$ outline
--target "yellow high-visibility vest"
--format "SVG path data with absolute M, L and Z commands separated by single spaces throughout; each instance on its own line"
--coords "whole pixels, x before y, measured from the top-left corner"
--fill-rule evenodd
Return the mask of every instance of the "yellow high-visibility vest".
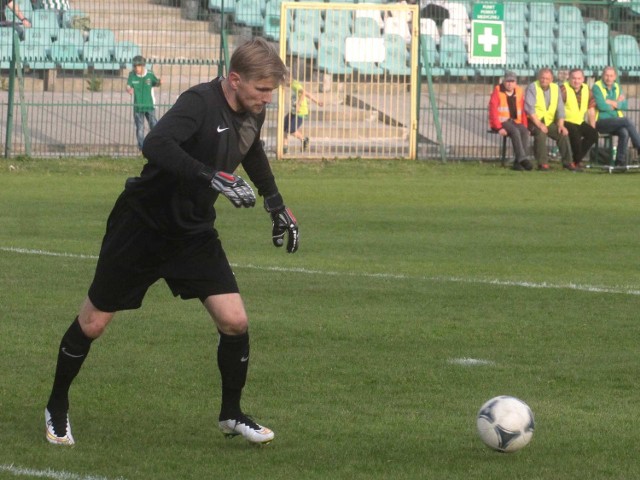
M 543 121 L 545 125 L 550 125 L 554 120 L 558 104 L 559 88 L 556 83 L 552 83 L 549 85 L 550 97 L 550 102 L 548 108 L 545 101 L 544 93 L 537 79 L 535 83 L 536 94 L 535 113 L 538 118 Z
M 581 87 L 580 94 L 581 100 L 578 106 L 577 96 L 575 91 L 567 81 L 564 84 L 566 90 L 565 115 L 565 121 L 575 124 L 580 124 L 584 122 L 585 116 L 588 109 L 589 93 L 589 88 L 585 83 Z

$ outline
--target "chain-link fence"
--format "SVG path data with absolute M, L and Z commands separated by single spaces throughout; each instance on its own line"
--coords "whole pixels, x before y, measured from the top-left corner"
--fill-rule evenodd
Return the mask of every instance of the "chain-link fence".
M 373 33 L 353 35 L 356 20 L 335 20 L 329 10 L 353 10 L 353 2 L 325 4 L 344 8 L 308 8 L 320 12 L 314 24 L 300 28 L 318 29 L 309 46 L 311 53 L 293 53 L 291 47 L 296 29 L 295 18 L 301 7 L 284 9 L 280 0 L 130 0 L 126 2 L 75 0 L 15 0 L 32 25 L 15 36 L 10 25 L 0 29 L 0 123 L 6 155 L 58 156 L 73 155 L 137 155 L 132 99 L 125 86 L 136 54 L 146 59 L 146 68 L 163 81 L 154 91 L 157 115 L 161 117 L 184 89 L 222 74 L 230 51 L 251 35 L 263 35 L 283 51 L 291 68 L 305 64 L 304 87 L 325 105 L 314 105 L 306 121 L 307 131 L 314 131 L 320 150 L 296 148 L 295 157 L 320 155 L 324 157 L 371 156 L 362 149 L 344 147 L 356 143 L 344 135 L 333 138 L 329 123 L 339 123 L 344 131 L 373 139 L 377 132 L 396 131 L 387 148 L 375 149 L 373 157 L 393 158 L 497 160 L 500 140 L 487 132 L 487 103 L 492 89 L 506 68 L 517 72 L 521 86 L 534 80 L 536 69 L 549 65 L 561 80 L 570 67 L 583 68 L 591 85 L 606 65 L 615 65 L 630 105 L 628 116 L 638 122 L 637 86 L 640 75 L 640 52 L 638 48 L 640 14 L 635 3 L 611 2 L 504 2 L 506 57 L 504 64 L 485 66 L 469 63 L 470 24 L 477 1 L 420 0 L 416 7 L 419 20 L 417 32 L 409 23 L 404 62 L 394 66 L 406 72 L 392 75 L 385 64 L 386 38 L 397 25 L 384 25 L 394 7 L 376 0 L 377 7 L 360 8 L 376 12 L 378 27 Z M 337 53 L 325 45 L 336 38 L 344 46 L 345 36 L 365 38 L 370 35 L 384 40 L 360 43 L 364 49 L 381 44 L 384 53 L 363 52 L 362 59 L 371 61 L 369 66 L 356 65 L 357 59 L 345 57 L 346 49 L 337 48 L 341 71 L 329 71 L 319 64 L 318 52 Z M 286 102 L 292 91 L 285 90 L 281 101 L 276 93 L 268 110 L 264 141 L 269 156 L 283 153 L 279 125 L 291 106 Z M 354 74 L 360 75 L 359 92 L 375 84 L 385 84 L 385 107 L 374 107 L 347 89 L 340 90 L 340 83 L 347 84 Z M 403 106 L 402 114 L 390 114 L 392 106 L 409 101 L 418 104 L 415 123 L 405 114 L 411 109 Z M 407 147 L 413 128 L 417 140 L 415 152 Z M 10 74 L 16 51 L 20 52 L 13 81 Z M 419 46 L 417 60 L 411 56 L 413 44 Z M 415 96 L 406 94 L 416 87 Z

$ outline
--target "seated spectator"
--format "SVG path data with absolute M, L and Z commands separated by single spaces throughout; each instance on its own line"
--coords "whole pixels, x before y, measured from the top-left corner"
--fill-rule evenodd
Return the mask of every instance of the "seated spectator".
M 491 95 L 489 103 L 489 122 L 491 130 L 503 136 L 508 136 L 511 140 L 515 156 L 513 170 L 532 170 L 532 164 L 527 155 L 530 134 L 527 125 L 527 118 L 524 111 L 524 97 L 522 89 L 517 84 L 517 79 L 515 73 L 509 71 L 504 74 L 503 82 L 495 87 Z
M 568 132 L 564 124 L 565 120 L 565 109 L 558 84 L 553 82 L 553 74 L 550 68 L 543 68 L 538 71 L 537 80 L 529 85 L 525 92 L 525 111 L 528 117 L 528 127 L 534 139 L 534 153 L 538 169 L 544 171 L 550 170 L 548 159 L 547 138 L 551 138 L 556 141 L 561 157 L 563 168 L 574 171 L 570 146 L 568 138 Z
M 12 0 L 0 0 L 0 27 L 13 27 L 18 34 L 20 40 L 24 40 L 24 28 L 30 28 L 31 24 L 20 9 L 17 3 Z M 13 12 L 16 18 L 12 19 L 7 18 L 6 13 L 7 8 Z
M 609 65 L 603 70 L 602 78 L 595 83 L 592 90 L 596 105 L 596 130 L 600 133 L 618 136 L 617 152 L 614 165 L 619 166 L 626 166 L 626 161 L 629 138 L 634 148 L 640 152 L 640 136 L 635 126 L 623 113 L 628 107 L 628 103 L 618 82 L 616 70 Z
M 581 163 L 588 151 L 598 141 L 598 133 L 595 128 L 595 110 L 596 102 L 590 89 L 584 82 L 584 72 L 580 69 L 574 69 L 569 72 L 568 80 L 560 86 L 561 95 L 565 105 L 565 125 L 567 129 L 573 157 L 573 166 L 578 170 L 582 170 Z

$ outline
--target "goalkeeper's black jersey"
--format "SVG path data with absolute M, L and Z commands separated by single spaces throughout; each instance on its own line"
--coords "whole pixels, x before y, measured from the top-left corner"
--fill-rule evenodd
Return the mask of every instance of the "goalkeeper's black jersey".
M 182 94 L 171 109 L 163 116 L 144 140 L 143 153 L 147 161 L 139 176 L 128 180 L 123 194 L 131 206 L 149 226 L 169 235 L 180 235 L 196 233 L 213 228 L 215 217 L 214 203 L 218 195 L 209 185 L 205 172 L 222 171 L 232 173 L 241 164 L 261 196 L 269 196 L 277 193 L 277 187 L 267 158 L 260 140 L 260 132 L 265 116 L 264 111 L 258 116 L 247 113 L 237 113 L 230 108 L 222 91 L 221 78 L 217 78 L 209 82 L 194 86 Z

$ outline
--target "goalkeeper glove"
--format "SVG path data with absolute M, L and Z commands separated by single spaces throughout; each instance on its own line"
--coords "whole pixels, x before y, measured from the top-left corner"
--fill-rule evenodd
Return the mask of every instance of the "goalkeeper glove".
M 285 233 L 288 233 L 287 248 L 287 253 L 295 253 L 299 245 L 299 231 L 297 221 L 289 208 L 285 207 L 281 196 L 278 192 L 278 194 L 265 198 L 264 203 L 265 210 L 270 213 L 272 221 L 272 240 L 275 247 L 283 247 Z
M 230 200 L 236 208 L 245 207 L 254 207 L 256 200 L 254 192 L 250 186 L 240 177 L 229 173 L 219 171 L 214 173 L 210 183 L 211 188 L 222 194 Z

